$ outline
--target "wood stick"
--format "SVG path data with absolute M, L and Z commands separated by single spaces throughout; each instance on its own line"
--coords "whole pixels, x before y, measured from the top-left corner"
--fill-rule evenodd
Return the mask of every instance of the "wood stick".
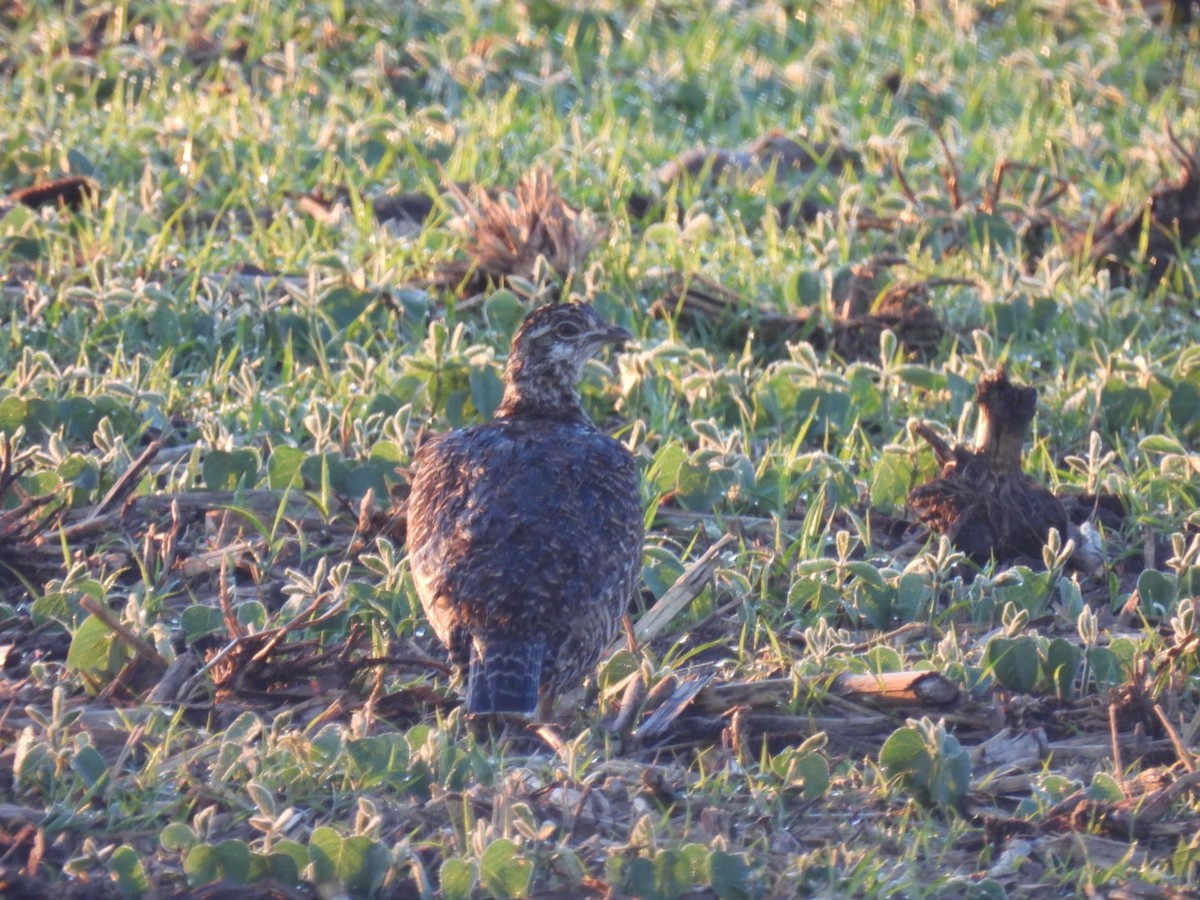
M 671 725 L 690 704 L 696 695 L 707 686 L 714 676 L 713 672 L 704 676 L 688 678 L 677 684 L 671 695 L 634 731 L 634 737 L 640 741 L 649 742 L 663 735 Z
M 752 709 L 771 709 L 789 706 L 795 699 L 827 692 L 835 697 L 872 702 L 876 705 L 891 706 L 945 707 L 957 702 L 960 692 L 956 685 L 937 673 L 926 671 L 904 671 L 892 673 L 870 674 L 841 673 L 830 681 L 823 679 L 811 681 L 778 678 L 752 682 L 733 682 L 711 685 L 701 692 L 694 702 L 695 710 L 700 713 L 719 714 L 736 706 L 746 706 Z
M 136 485 L 137 480 L 163 447 L 163 442 L 159 439 L 154 439 L 145 449 L 142 453 L 116 481 L 97 505 L 93 508 L 91 517 L 98 516 L 106 512 L 114 505 L 123 499 Z
M 726 534 L 715 543 L 680 576 L 651 609 L 646 612 L 633 628 L 637 640 L 642 643 L 649 641 L 665 629 L 680 611 L 688 606 L 703 590 L 711 578 L 717 566 L 717 555 L 737 540 L 734 535 Z M 606 656 L 618 650 L 624 639 L 618 638 L 608 649 Z
M 1153 708 L 1174 748 L 1178 758 L 1189 774 L 1195 774 L 1197 770 L 1193 755 L 1184 744 L 1174 726 L 1160 704 L 1155 704 Z

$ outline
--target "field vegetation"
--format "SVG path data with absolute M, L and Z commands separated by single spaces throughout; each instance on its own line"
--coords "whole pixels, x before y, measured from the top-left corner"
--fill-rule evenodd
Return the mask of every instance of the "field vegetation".
M 1200 231 L 1200 81 L 1190 3 L 950 2 L 496 2 L 13 0 L 0 8 L 0 531 L 0 895 L 19 897 L 198 897 L 645 898 L 1190 896 L 1200 871 L 1200 325 L 1193 240 Z M 647 531 L 643 582 L 627 630 L 579 696 L 561 698 L 551 722 L 490 727 L 464 718 L 443 652 L 424 622 L 406 563 L 404 504 L 414 451 L 426 435 L 486 419 L 498 402 L 510 335 L 532 304 L 584 298 L 639 340 L 589 366 L 581 389 L 591 414 L 642 462 Z

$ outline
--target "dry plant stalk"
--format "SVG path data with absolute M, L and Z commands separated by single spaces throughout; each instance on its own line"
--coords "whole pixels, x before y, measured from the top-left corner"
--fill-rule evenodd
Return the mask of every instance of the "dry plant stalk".
M 577 210 L 565 201 L 545 168 L 536 167 L 521 180 L 514 194 L 502 193 L 494 197 L 481 190 L 474 190 L 470 197 L 458 185 L 450 184 L 449 189 L 462 204 L 470 236 L 466 251 L 480 273 L 498 279 L 514 276 L 534 283 L 538 280 L 540 258 L 561 279 L 582 268 L 588 256 L 604 237 L 605 231 L 589 210 Z

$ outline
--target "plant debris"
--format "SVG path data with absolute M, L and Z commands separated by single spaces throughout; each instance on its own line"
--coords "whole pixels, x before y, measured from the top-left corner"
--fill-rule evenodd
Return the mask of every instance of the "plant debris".
M 1088 262 L 1093 266 L 1107 269 L 1115 284 L 1127 284 L 1134 267 L 1148 266 L 1147 277 L 1150 288 L 1158 284 L 1178 260 L 1179 250 L 1188 246 L 1200 235 L 1200 141 L 1190 151 L 1168 130 L 1170 145 L 1182 169 L 1177 179 L 1160 181 L 1136 210 L 1122 218 L 1117 207 L 1110 207 L 1090 234 L 1080 234 L 1071 245 L 1075 254 L 1086 248 Z
M 720 148 L 693 148 L 662 166 L 657 173 L 658 180 L 665 185 L 686 176 L 695 179 L 703 175 L 716 179 L 740 178 L 758 179 L 773 171 L 776 179 L 785 179 L 794 175 L 809 175 L 822 168 L 837 171 L 848 166 L 857 170 L 863 164 L 857 152 L 837 143 L 803 142 L 775 130 L 767 133 L 736 150 Z
M 907 500 L 920 522 L 935 532 L 946 535 L 958 549 L 980 565 L 993 558 L 999 563 L 1039 558 L 1051 528 L 1066 536 L 1068 522 L 1065 510 L 1054 494 L 1021 471 L 1021 451 L 1036 412 L 1037 390 L 1012 384 L 1003 365 L 978 383 L 975 397 L 980 412 L 979 441 L 973 450 L 960 445 L 951 448 L 923 422 L 913 422 L 909 426 L 932 447 L 942 472 L 932 481 L 913 489 Z
M 650 315 L 662 319 L 673 319 L 680 325 L 692 328 L 708 327 L 728 346 L 741 347 L 752 334 L 756 348 L 769 355 L 781 351 L 789 340 L 806 339 L 823 346 L 824 335 L 813 330 L 813 318 L 803 309 L 794 314 L 781 313 L 748 304 L 736 293 L 704 275 L 655 270 L 649 273 L 646 278 L 659 286 L 660 295 L 649 308 Z
M 494 195 L 476 186 L 466 191 L 457 185 L 450 185 L 450 193 L 460 202 L 467 238 L 468 264 L 450 263 L 439 269 L 439 280 L 452 284 L 472 277 L 480 289 L 486 281 L 502 282 L 515 278 L 535 285 L 548 276 L 564 280 L 581 271 L 590 255 L 607 233 L 591 211 L 574 208 L 563 199 L 547 168 L 535 167 L 518 185 L 513 193 L 499 192 Z
M 903 257 L 882 254 L 850 267 L 845 277 L 835 278 L 832 293 L 834 316 L 832 324 L 832 344 L 839 354 L 847 360 L 876 358 L 879 352 L 879 337 L 886 329 L 894 332 L 907 353 L 923 357 L 930 357 L 945 335 L 945 327 L 927 302 L 935 289 L 950 286 L 972 286 L 974 281 L 961 278 L 935 278 L 887 284 L 886 273 L 889 269 L 907 262 Z
M 40 209 L 46 207 L 64 207 L 73 211 L 79 210 L 88 202 L 94 204 L 99 201 L 100 191 L 99 184 L 92 179 L 82 176 L 68 176 L 11 191 L 4 200 L 11 204 L 21 204 L 33 209 Z

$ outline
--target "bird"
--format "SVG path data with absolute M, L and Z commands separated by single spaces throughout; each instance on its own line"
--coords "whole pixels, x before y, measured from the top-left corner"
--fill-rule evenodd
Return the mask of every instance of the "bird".
M 644 517 L 637 460 L 625 445 L 602 432 L 585 413 L 578 390 L 584 364 L 605 345 L 619 345 L 633 337 L 627 329 L 607 323 L 589 303 L 567 302 L 542 306 L 525 315 L 514 336 L 505 369 L 503 395 L 491 421 L 451 431 L 426 441 L 416 453 L 408 507 L 408 549 L 414 583 L 427 618 L 458 673 L 465 676 L 465 709 L 470 715 L 507 714 L 530 717 L 584 680 L 615 636 L 639 581 L 643 549 Z

